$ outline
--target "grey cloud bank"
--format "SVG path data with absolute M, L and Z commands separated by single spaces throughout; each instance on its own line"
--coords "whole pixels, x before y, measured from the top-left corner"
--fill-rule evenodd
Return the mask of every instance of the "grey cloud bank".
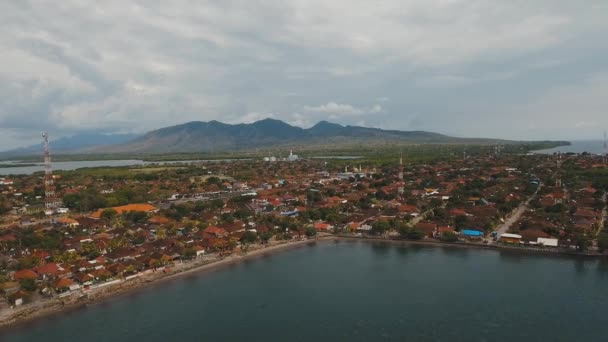
M 228 1 L 63 1 L 56 2 L 10 1 L 0 2 L 0 151 L 38 141 L 40 130 L 49 130 L 54 137 L 92 130 L 99 132 L 140 132 L 194 120 L 217 120 L 227 122 L 251 122 L 268 116 L 307 128 L 320 120 L 404 130 L 425 130 L 461 136 L 519 139 L 572 139 L 599 138 L 608 124 L 608 46 L 604 43 L 608 25 L 608 8 L 603 0 L 581 2 L 561 0 L 514 1 L 396 0 L 359 2 L 336 0 Z

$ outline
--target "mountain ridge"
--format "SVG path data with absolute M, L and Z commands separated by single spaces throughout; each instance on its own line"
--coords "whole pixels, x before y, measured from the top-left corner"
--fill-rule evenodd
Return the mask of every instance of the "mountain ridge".
M 209 121 L 192 121 L 177 125 L 162 128 L 150 131 L 141 136 L 126 143 L 94 149 L 94 152 L 109 153 L 165 153 L 188 152 L 214 152 L 229 151 L 292 145 L 312 145 L 352 143 L 394 142 L 407 143 L 476 143 L 509 142 L 505 140 L 470 138 L 456 138 L 438 133 L 423 131 L 411 131 L 389 130 L 358 126 L 342 125 L 325 121 L 321 121 L 309 128 L 301 128 L 276 119 L 268 118 L 251 123 L 227 124 L 215 120 Z

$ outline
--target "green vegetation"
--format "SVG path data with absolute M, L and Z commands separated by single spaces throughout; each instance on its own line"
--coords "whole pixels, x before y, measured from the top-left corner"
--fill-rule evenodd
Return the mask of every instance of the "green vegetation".
M 454 242 L 458 241 L 458 236 L 456 233 L 448 231 L 441 233 L 440 239 L 444 241 L 450 242 Z

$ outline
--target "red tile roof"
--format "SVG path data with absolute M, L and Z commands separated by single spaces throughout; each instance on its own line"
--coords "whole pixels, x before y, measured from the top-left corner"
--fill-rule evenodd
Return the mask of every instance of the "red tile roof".
M 18 280 L 17 281 L 24 279 L 36 279 L 38 278 L 38 274 L 32 270 L 26 269 L 24 270 L 16 271 L 13 276 L 14 280 Z

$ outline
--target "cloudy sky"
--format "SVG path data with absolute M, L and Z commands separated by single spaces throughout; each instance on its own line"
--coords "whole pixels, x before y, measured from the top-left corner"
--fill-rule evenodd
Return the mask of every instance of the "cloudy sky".
M 251 122 L 268 116 L 306 127 L 324 119 L 339 123 L 407 130 L 428 130 L 459 136 L 523 139 L 571 139 L 600 138 L 608 123 L 608 1 L 592 0 L 465 0 L 341 0 L 95 1 L 17 1 L 0 1 L 0 150 L 37 142 L 43 129 L 55 137 L 86 131 L 107 132 L 139 132 L 195 120 L 217 120 L 230 123 Z

